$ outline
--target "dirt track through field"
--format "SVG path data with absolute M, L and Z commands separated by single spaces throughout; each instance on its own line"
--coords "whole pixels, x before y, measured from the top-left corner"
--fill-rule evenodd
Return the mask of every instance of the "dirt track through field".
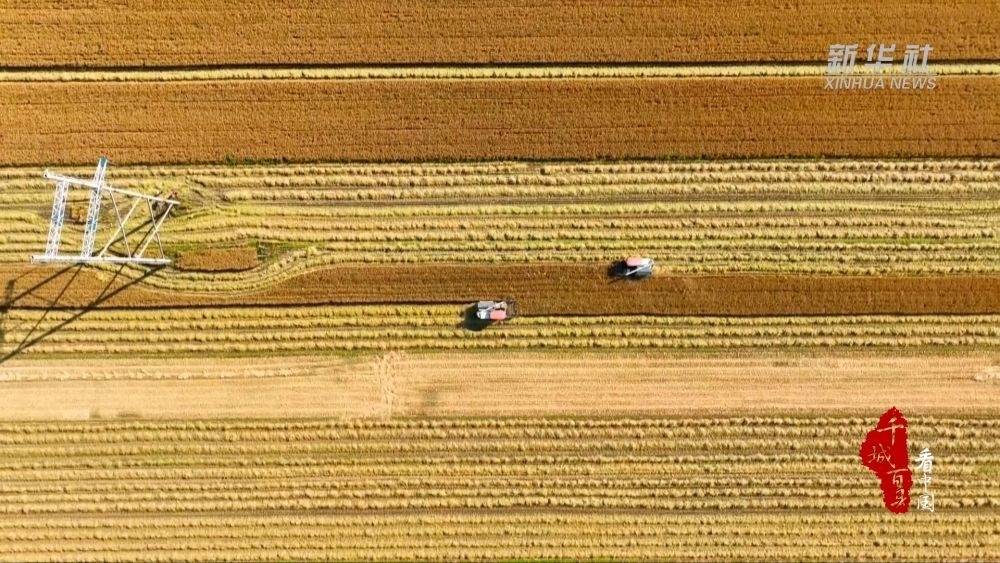
M 654 354 L 597 355 L 584 352 L 573 355 L 534 352 L 401 354 L 396 353 L 345 360 L 334 357 L 286 357 L 278 361 L 262 359 L 249 366 L 240 358 L 49 360 L 20 360 L 0 365 L 0 420 L 118 418 L 125 416 L 153 418 L 459 416 L 649 415 L 666 416 L 718 415 L 722 413 L 764 413 L 775 409 L 844 414 L 895 405 L 909 412 L 984 412 L 996 409 L 1000 398 L 1000 366 L 989 355 L 876 357 L 861 354 L 845 357 L 743 357 L 733 356 L 673 357 Z M 241 399 L 253 393 L 254 401 Z
M 265 289 L 248 293 L 199 293 L 155 291 L 127 278 L 88 270 L 10 266 L 0 267 L 0 286 L 9 287 L 10 298 L 3 305 L 10 308 L 151 307 L 251 305 L 303 305 L 369 303 L 463 303 L 485 298 L 515 298 L 523 315 L 593 315 L 624 314 L 773 316 L 777 315 L 950 314 L 1000 314 L 1000 276 L 856 277 L 759 275 L 673 276 L 662 273 L 643 281 L 620 281 L 609 278 L 606 265 L 582 264 L 554 264 L 477 266 L 446 264 L 441 265 L 356 265 L 329 267 L 283 280 Z
M 777 0 L 753 0 L 736 4 L 711 0 L 633 3 L 544 1 L 501 3 L 478 0 L 470 2 L 397 2 L 382 0 L 308 2 L 308 8 L 271 0 L 260 1 L 234 0 L 194 4 L 179 1 L 131 0 L 102 7 L 80 0 L 0 7 L 0 48 L 7 66 L 157 66 L 287 64 L 615 62 L 824 61 L 830 44 L 869 41 L 933 44 L 933 60 L 985 59 L 1000 51 L 1000 15 L 990 2 L 911 3 L 899 0 L 866 3 L 806 1 L 790 5 Z
M 823 77 L 773 78 L 461 80 L 244 80 L 194 82 L 0 83 L 0 128 L 8 133 L 0 141 L 0 166 L 90 162 L 95 154 L 107 154 L 115 163 L 218 162 L 226 158 L 383 161 L 533 159 L 722 158 L 849 156 L 858 157 L 982 157 L 999 155 L 1000 122 L 994 110 L 1000 103 L 1000 80 L 996 77 L 943 76 L 932 91 L 863 90 L 841 91 L 825 90 Z

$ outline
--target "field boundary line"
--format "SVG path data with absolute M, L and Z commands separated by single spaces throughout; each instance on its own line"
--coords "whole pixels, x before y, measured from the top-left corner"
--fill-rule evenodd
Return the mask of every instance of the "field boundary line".
M 507 79 L 519 80 L 546 79 L 716 78 L 767 77 L 820 77 L 826 74 L 826 64 L 749 64 L 703 65 L 699 64 L 671 65 L 639 64 L 557 65 L 500 65 L 496 66 L 430 65 L 260 67 L 173 69 L 78 70 L 66 69 L 25 70 L 21 69 L 0 69 L 0 82 L 160 82 L 235 80 L 302 80 Z M 1000 76 L 1000 62 L 946 62 L 929 65 L 931 72 L 939 76 L 972 75 Z

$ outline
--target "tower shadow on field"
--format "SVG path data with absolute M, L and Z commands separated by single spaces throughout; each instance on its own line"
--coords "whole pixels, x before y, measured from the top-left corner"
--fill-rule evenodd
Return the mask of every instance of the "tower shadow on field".
M 41 299 L 41 297 L 33 294 L 38 290 L 53 282 L 68 272 L 78 268 L 72 265 L 61 268 L 24 290 L 17 292 L 17 282 L 39 270 L 40 267 L 32 268 L 7 281 L 4 292 L 4 298 L 0 305 L 0 346 L 6 346 L 9 317 L 9 311 L 17 306 L 19 302 L 27 297 L 33 297 Z M 64 293 L 65 287 L 60 294 Z M 75 271 L 72 280 L 76 275 Z
M 0 308 L 0 344 L 6 342 L 6 326 L 8 315 L 9 305 L 7 304 L 12 303 L 16 280 L 11 279 L 6 284 L 4 294 L 3 304 Z
M 32 297 L 40 299 L 35 293 L 51 284 L 58 283 L 58 279 L 71 272 L 68 278 L 56 296 L 44 308 L 44 312 L 19 343 L 0 357 L 0 365 L 15 357 L 73 322 L 131 286 L 141 282 L 161 269 L 163 266 L 155 266 L 148 269 L 140 276 L 114 287 L 125 268 L 124 263 L 115 271 L 111 278 L 94 298 L 81 306 L 61 306 L 62 299 L 85 266 L 81 263 L 63 268 L 15 295 L 17 280 L 32 272 L 28 272 L 8 282 L 5 289 L 4 299 L 0 306 L 0 342 L 6 350 L 7 338 L 9 331 L 9 311 L 18 307 L 27 298 Z M 40 328 L 51 312 L 57 310 L 72 310 L 76 313 L 47 329 Z M 24 306 L 23 309 L 41 309 L 36 306 Z
M 13 358 L 78 319 L 82 316 L 129 287 L 142 281 L 163 267 L 155 265 L 136 278 L 131 279 L 119 287 L 112 289 L 125 269 L 124 263 L 116 270 L 109 281 L 91 301 L 81 305 L 72 306 L 62 305 L 62 299 L 86 265 L 80 264 L 70 264 L 56 269 L 29 287 L 18 291 L 17 283 L 24 278 L 35 274 L 40 270 L 49 270 L 53 266 L 39 266 L 33 267 L 10 279 L 5 284 L 3 300 L 0 304 L 0 365 Z M 19 308 L 36 310 L 44 308 L 34 304 L 28 304 L 28 300 L 45 301 L 44 312 L 18 344 L 8 351 L 8 337 L 13 330 L 10 324 L 10 310 Z M 107 243 L 107 250 L 113 255 L 117 254 L 114 248 L 115 244 L 140 231 L 152 229 L 155 221 L 151 218 L 141 220 L 123 233 L 116 232 Z M 39 331 L 41 327 L 53 310 L 73 310 L 77 313 L 48 329 Z M 39 293 L 41 289 L 49 289 L 68 274 L 69 278 L 51 301 Z

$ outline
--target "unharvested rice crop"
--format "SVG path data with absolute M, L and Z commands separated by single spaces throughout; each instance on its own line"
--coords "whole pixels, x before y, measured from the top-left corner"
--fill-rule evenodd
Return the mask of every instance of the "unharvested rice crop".
M 850 558 L 909 560 L 992 557 L 998 548 L 1000 429 L 994 419 L 911 417 L 911 448 L 933 447 L 940 464 L 935 474 L 938 514 L 912 513 L 900 518 L 883 512 L 877 486 L 856 460 L 857 439 L 872 423 L 867 418 L 776 416 L 680 419 L 449 419 L 382 421 L 117 421 L 0 424 L 1 540 L 4 560 L 294 560 L 570 558 L 763 558 L 779 560 Z
M 376 303 L 408 303 L 447 304 L 457 309 L 486 296 L 517 299 L 522 315 L 705 315 L 728 316 L 884 314 L 1000 314 L 1000 279 L 990 276 L 941 276 L 845 277 L 774 275 L 680 276 L 661 274 L 639 284 L 608 278 L 606 265 L 550 264 L 476 266 L 455 264 L 405 265 L 332 265 L 269 283 L 259 283 L 252 277 L 221 283 L 207 283 L 200 289 L 197 280 L 159 279 L 115 272 L 98 273 L 74 268 L 58 271 L 0 266 L 0 284 L 8 289 L 4 306 L 11 308 L 47 308 L 80 309 L 178 307 L 271 306 Z
M 194 82 L 0 82 L 0 118 L 7 133 L 0 141 L 0 165 L 77 164 L 91 160 L 97 150 L 119 163 L 220 162 L 227 158 L 247 159 L 387 161 L 433 161 L 437 160 L 818 157 L 996 157 L 1000 126 L 991 112 L 1000 102 L 1000 82 L 995 77 L 947 76 L 934 91 L 856 90 L 824 93 L 823 77 L 690 78 L 487 80 L 229 80 Z M 99 132 L 92 130 L 94 122 L 104 123 Z
M 738 5 L 702 0 L 674 3 L 630 3 L 542 1 L 530 2 L 399 3 L 386 0 L 343 1 L 322 0 L 303 10 L 275 0 L 260 1 L 232 0 L 198 4 L 133 0 L 111 7 L 76 0 L 0 8 L 0 49 L 8 66 L 151 66 L 309 64 L 515 63 L 564 62 L 743 62 L 825 60 L 827 45 L 862 40 L 933 41 L 935 60 L 976 60 L 992 58 L 1000 51 L 1000 21 L 989 3 L 969 1 L 917 5 L 899 0 L 861 4 L 842 1 L 798 3 L 793 11 L 777 0 L 752 0 Z
M 259 265 L 257 249 L 252 247 L 229 247 L 183 252 L 179 253 L 176 265 L 177 269 L 185 271 L 220 272 L 249 270 Z

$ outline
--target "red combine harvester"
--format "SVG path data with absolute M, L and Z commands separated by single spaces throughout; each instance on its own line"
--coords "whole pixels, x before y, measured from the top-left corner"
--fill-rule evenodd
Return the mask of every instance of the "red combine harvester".
M 636 279 L 648 277 L 652 275 L 654 268 L 654 261 L 647 257 L 633 256 L 617 263 L 614 268 L 616 276 L 622 278 L 632 278 Z
M 516 303 L 511 300 L 506 300 L 502 301 L 477 301 L 475 314 L 478 321 L 497 322 L 506 320 L 513 317 L 516 313 Z

